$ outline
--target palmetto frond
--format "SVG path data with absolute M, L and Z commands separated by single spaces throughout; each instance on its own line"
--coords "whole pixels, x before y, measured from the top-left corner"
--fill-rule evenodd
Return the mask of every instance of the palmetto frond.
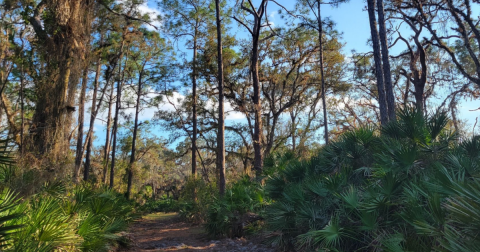
M 16 199 L 16 195 L 8 189 L 4 189 L 0 194 L 0 248 L 8 246 L 9 241 L 12 239 L 11 235 L 23 226 L 15 223 L 22 215 L 16 208 L 19 203 L 18 199 Z
M 480 138 L 476 137 L 458 143 L 458 134 L 445 129 L 449 120 L 443 112 L 424 116 L 413 108 L 405 108 L 398 111 L 397 120 L 382 126 L 381 135 L 377 136 L 374 129 L 368 128 L 345 133 L 336 141 L 323 148 L 310 162 L 302 162 L 281 171 L 269 183 L 266 191 L 275 195 L 275 202 L 267 208 L 267 226 L 277 243 L 288 249 L 327 251 L 479 251 L 480 243 L 477 236 L 480 232 Z M 316 173 L 309 173 L 314 162 Z

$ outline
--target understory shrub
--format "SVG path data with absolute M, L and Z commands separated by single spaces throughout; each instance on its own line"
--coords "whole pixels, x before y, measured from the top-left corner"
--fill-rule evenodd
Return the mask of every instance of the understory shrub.
M 252 181 L 247 177 L 244 178 L 228 186 L 223 197 L 216 196 L 212 199 L 212 203 L 208 206 L 207 219 L 205 226 L 206 230 L 209 235 L 213 237 L 241 237 L 246 234 L 249 230 L 255 229 L 256 221 L 260 220 L 261 218 L 259 214 L 266 204 L 263 187 L 257 183 Z
M 152 200 L 154 199 L 147 200 L 147 202 L 143 205 L 143 209 L 144 209 L 148 212 L 167 212 L 165 213 L 171 212 L 175 212 L 179 211 L 179 208 L 178 201 L 172 198 L 169 198 L 164 195 L 159 199 Z
M 218 189 L 216 185 L 215 181 L 210 182 L 206 182 L 200 178 L 192 178 L 187 179 L 178 201 L 178 212 L 180 217 L 184 220 L 195 223 L 199 224 L 204 223 L 207 217 L 208 208 L 217 196 L 218 194 Z
M 397 119 L 380 128 L 361 128 L 344 134 L 335 141 L 321 149 L 315 157 L 307 161 L 290 162 L 286 165 L 279 165 L 266 181 L 266 194 L 273 202 L 265 208 L 266 226 L 270 243 L 286 250 L 309 251 L 480 251 L 480 239 L 476 236 L 480 231 L 480 137 L 476 136 L 469 139 L 462 139 L 454 132 L 447 128 L 448 119 L 445 113 L 437 113 L 426 116 L 412 108 L 405 108 L 398 112 Z
M 4 193 L 0 199 L 0 222 L 6 215 L 8 220 L 0 228 L 0 237 L 4 249 L 8 251 L 20 251 L 24 252 L 35 251 L 109 251 L 121 237 L 117 234 L 127 228 L 128 223 L 137 217 L 133 202 L 127 201 L 123 195 L 106 188 L 94 188 L 88 184 L 79 185 L 69 190 L 61 183 L 54 183 L 45 186 L 41 192 L 26 199 L 11 200 L 12 196 L 4 197 L 12 193 Z M 15 232 L 10 232 L 2 236 L 2 227 L 15 227 Z M 8 212 L 2 211 L 2 205 L 9 205 Z

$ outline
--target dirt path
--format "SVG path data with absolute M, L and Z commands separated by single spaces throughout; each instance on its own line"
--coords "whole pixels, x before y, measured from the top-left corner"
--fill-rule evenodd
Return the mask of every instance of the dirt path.
M 211 240 L 206 237 L 201 226 L 189 224 L 181 221 L 175 213 L 157 213 L 145 216 L 141 219 L 137 220 L 130 228 L 128 232 L 125 236 L 132 241 L 130 248 L 119 250 L 125 252 L 151 252 L 174 251 L 178 252 L 195 251 L 217 251 L 234 252 L 238 251 L 255 252 L 273 252 L 274 250 L 270 248 L 250 242 L 242 238 L 238 239 L 233 239 Z

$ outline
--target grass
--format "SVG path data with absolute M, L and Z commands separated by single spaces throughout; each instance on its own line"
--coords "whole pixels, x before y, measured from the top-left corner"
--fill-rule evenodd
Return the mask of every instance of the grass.
M 160 221 L 173 219 L 177 217 L 178 217 L 178 213 L 166 213 L 160 212 L 158 213 L 152 213 L 142 217 L 144 219 L 154 221 Z

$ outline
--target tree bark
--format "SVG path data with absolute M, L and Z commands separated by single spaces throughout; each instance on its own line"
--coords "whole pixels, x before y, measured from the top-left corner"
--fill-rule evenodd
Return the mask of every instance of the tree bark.
M 131 195 L 131 191 L 133 179 L 133 167 L 135 162 L 136 144 L 137 135 L 138 129 L 138 117 L 140 109 L 140 105 L 142 88 L 142 81 L 144 66 L 143 66 L 140 72 L 138 85 L 137 96 L 135 111 L 134 127 L 132 139 L 132 144 L 130 160 L 128 168 L 128 175 L 127 188 L 126 199 L 130 199 Z
M 326 93 L 324 73 L 324 69 L 323 48 L 323 42 L 322 38 L 323 32 L 323 28 L 321 16 L 321 1 L 319 0 L 317 1 L 318 7 L 318 18 L 319 40 L 319 51 L 320 63 L 321 81 L 322 103 L 323 108 L 324 130 L 324 137 L 325 143 L 327 146 L 329 142 L 328 129 L 328 121 L 326 105 Z
M 224 83 L 223 63 L 222 33 L 221 21 L 220 16 L 221 17 L 219 0 L 215 0 L 216 10 L 217 37 L 218 71 L 218 78 L 219 104 L 219 111 L 217 139 L 217 169 L 219 173 L 219 192 L 222 197 L 225 192 L 226 181 L 225 178 L 225 133 L 224 110 L 224 90 L 223 81 Z
M 113 96 L 114 86 L 112 81 L 112 85 L 110 90 L 109 105 L 107 116 L 107 122 L 106 137 L 104 151 L 104 156 L 103 167 L 104 165 L 103 174 L 103 183 L 106 184 L 107 179 L 108 167 L 109 159 L 109 155 L 111 147 L 111 142 L 110 135 L 111 137 L 112 119 L 111 119 L 113 100 Z
M 96 116 L 93 112 L 96 106 L 99 80 L 101 67 L 101 61 L 99 57 L 97 61 L 97 66 L 95 76 L 94 84 L 92 101 L 90 117 L 90 121 L 89 128 L 93 128 L 94 126 Z M 91 136 L 88 140 L 88 144 L 87 144 L 85 161 L 84 170 L 84 181 L 87 181 L 89 177 L 89 173 L 91 164 L 91 154 L 92 142 L 92 138 Z
M 23 62 L 21 66 L 20 79 L 20 100 L 21 118 L 20 137 L 20 153 L 23 157 L 25 148 L 24 137 L 25 123 L 24 106 L 25 102 L 24 101 L 24 84 L 25 86 L 24 79 L 24 73 Z
M 84 68 L 82 81 L 81 92 L 79 99 L 78 120 L 78 126 L 77 141 L 76 152 L 74 176 L 74 182 L 77 183 L 79 182 L 80 171 L 83 159 L 83 141 L 84 119 L 84 109 L 86 92 L 88 77 L 88 64 L 85 64 L 85 68 Z
M 292 110 L 290 112 L 291 124 L 292 122 L 291 128 L 292 146 L 292 150 L 295 154 L 296 148 L 296 117 L 295 113 L 292 107 Z
M 379 27 L 379 32 L 381 48 L 382 56 L 383 70 L 385 85 L 387 106 L 388 108 L 388 116 L 390 121 L 396 121 L 395 108 L 395 96 L 394 96 L 392 80 L 391 69 L 389 61 L 389 54 L 388 43 L 386 33 L 385 21 L 384 12 L 384 5 L 383 0 L 377 0 L 378 17 Z
M 111 167 L 110 174 L 110 183 L 109 187 L 113 189 L 114 183 L 114 178 L 115 162 L 117 138 L 118 128 L 119 115 L 119 111 L 121 107 L 121 95 L 123 83 L 123 77 L 124 73 L 123 73 L 121 79 L 120 77 L 117 83 L 117 94 L 115 108 L 115 115 L 113 125 L 112 133 L 113 139 Z M 119 74 L 120 76 L 121 68 L 121 63 L 120 61 L 119 68 Z M 122 46 L 123 48 L 123 43 Z
M 417 111 L 423 115 L 424 111 L 424 87 L 419 86 L 415 85 L 415 90 L 414 94 L 415 98 L 415 103 Z
M 256 16 L 254 16 L 254 25 L 252 37 L 252 43 L 251 68 L 254 96 L 253 94 L 254 116 L 255 120 L 254 129 L 253 141 L 254 151 L 254 169 L 258 178 L 262 172 L 263 162 L 262 143 L 263 135 L 262 118 L 261 93 L 259 75 L 258 70 L 259 72 L 258 59 L 259 54 L 258 50 L 260 37 L 260 32 L 262 25 L 262 20 L 265 10 L 265 6 L 268 1 L 262 0 L 261 4 L 259 8 Z
M 88 49 L 84 49 L 88 43 L 88 37 L 83 34 L 90 34 L 91 19 L 89 14 L 93 12 L 89 1 L 78 1 L 66 0 L 64 1 L 40 1 L 36 8 L 27 14 L 26 18 L 32 26 L 37 42 L 32 45 L 33 49 L 39 53 L 46 70 L 35 82 L 35 89 L 37 101 L 29 135 L 31 139 L 29 150 L 42 159 L 47 154 L 56 161 L 63 160 L 69 151 L 69 145 L 65 136 L 70 134 L 66 124 L 66 117 L 73 109 L 67 102 L 67 92 L 71 72 L 73 76 L 76 69 L 72 67 L 72 60 L 74 56 L 79 59 L 83 59 Z M 51 13 L 45 17 L 45 13 Z
M 379 103 L 381 122 L 382 125 L 388 123 L 388 109 L 386 101 L 385 92 L 384 79 L 381 58 L 380 46 L 379 41 L 379 36 L 377 28 L 377 24 L 375 14 L 375 0 L 367 0 L 368 11 L 369 17 L 371 34 L 372 40 L 376 74 Z
M 83 80 L 83 70 L 82 66 L 84 65 L 87 60 L 82 61 L 76 58 L 72 58 L 72 68 L 66 93 L 65 107 L 70 109 L 66 109 L 65 114 L 62 119 L 63 123 L 64 135 L 64 143 L 70 143 L 73 136 L 73 132 L 69 133 L 72 128 L 74 122 L 74 118 L 75 106 L 77 99 L 77 91 L 80 85 L 80 93 L 81 89 L 80 81 Z
M 197 168 L 196 159 L 197 151 L 197 147 L 196 143 L 197 139 L 197 111 L 196 107 L 197 103 L 197 72 L 196 70 L 197 50 L 198 20 L 195 27 L 194 36 L 193 56 L 192 77 L 192 114 L 192 122 L 193 126 L 192 139 L 192 158 L 191 162 L 192 168 L 192 176 L 196 179 Z
M 58 159 L 65 154 L 67 144 L 64 137 L 65 133 L 64 123 L 62 119 L 65 115 L 67 110 L 66 101 L 67 93 L 71 70 L 71 59 L 68 55 L 59 65 L 62 65 L 59 71 L 52 69 L 47 69 L 47 77 L 41 82 L 48 82 L 52 84 L 43 83 L 36 85 L 37 101 L 31 129 L 34 133 L 31 135 L 33 139 L 32 152 L 39 156 L 51 153 L 53 158 Z M 53 77 L 58 74 L 59 77 Z

